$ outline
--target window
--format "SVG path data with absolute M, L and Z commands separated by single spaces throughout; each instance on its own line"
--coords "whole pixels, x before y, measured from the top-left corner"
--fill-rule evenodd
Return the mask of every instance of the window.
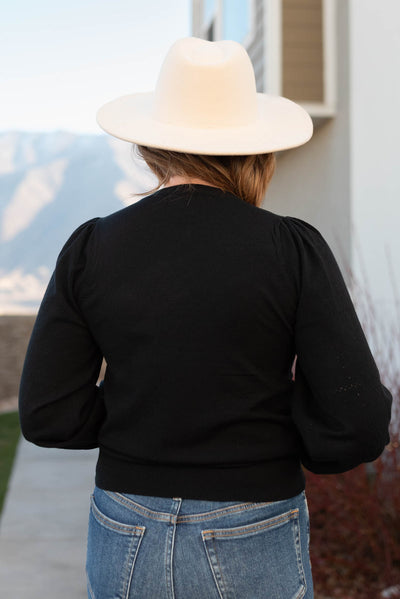
M 203 12 L 202 16 L 203 30 L 204 32 L 203 37 L 208 40 L 212 41 L 216 39 L 216 26 L 217 0 L 203 0 Z
M 244 43 L 251 33 L 252 27 L 252 2 L 248 0 L 223 0 L 222 19 L 222 35 L 224 39 L 234 40 L 241 43 Z
M 282 95 L 302 104 L 307 111 L 315 118 L 323 118 L 333 116 L 336 111 L 336 46 L 337 42 L 336 21 L 336 0 L 192 0 L 193 14 L 193 35 L 210 41 L 226 39 L 231 39 L 243 44 L 250 56 L 255 70 L 257 89 L 268 93 Z
M 226 39 L 238 41 L 247 47 L 254 37 L 255 25 L 255 4 L 256 0 L 193 0 L 193 35 L 212 41 Z
M 216 0 L 203 0 L 203 14 L 202 19 L 204 24 L 207 24 L 214 18 L 216 10 L 216 4 L 217 4 Z

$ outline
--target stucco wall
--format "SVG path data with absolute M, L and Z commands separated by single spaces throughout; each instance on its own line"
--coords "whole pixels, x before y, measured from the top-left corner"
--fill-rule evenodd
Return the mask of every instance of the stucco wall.
M 350 226 L 351 209 L 350 204 L 350 165 L 349 119 L 348 22 L 348 6 L 346 2 L 337 2 L 337 45 L 338 99 L 336 117 L 324 121 L 316 127 L 313 137 L 306 145 L 278 154 L 277 170 L 272 180 L 264 202 L 263 207 L 280 214 L 295 216 L 308 221 L 319 229 L 330 245 L 343 271 L 347 284 L 349 280 L 345 269 L 351 261 Z
M 400 293 L 400 238 L 399 231 L 400 209 L 400 176 L 399 153 L 400 125 L 400 2 L 396 0 L 362 0 L 350 0 L 351 51 L 350 56 L 351 81 L 350 96 L 351 124 L 351 181 L 352 211 L 355 233 L 353 240 L 354 265 L 358 276 L 362 276 L 362 262 L 364 264 L 370 288 L 381 314 L 390 312 L 395 320 L 394 302 L 386 253 L 386 247 L 390 253 L 397 284 Z

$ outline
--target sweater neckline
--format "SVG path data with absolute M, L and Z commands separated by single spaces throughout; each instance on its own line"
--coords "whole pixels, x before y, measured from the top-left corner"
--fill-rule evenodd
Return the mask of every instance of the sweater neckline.
M 187 189 L 190 185 L 196 188 L 205 188 L 209 190 L 213 190 L 217 191 L 221 193 L 228 193 L 230 192 L 225 192 L 220 188 L 216 186 L 214 186 L 198 183 L 180 183 L 182 184 L 177 184 L 170 186 L 161 188 L 161 189 L 157 191 L 166 191 L 173 190 L 177 188 Z
M 199 183 L 182 183 L 167 187 L 163 187 L 152 194 L 153 197 L 157 197 L 169 194 L 179 193 L 184 195 L 198 191 L 206 191 L 207 193 L 229 198 L 233 198 L 240 201 L 242 203 L 246 203 L 243 199 L 236 195 L 228 191 L 225 191 L 218 187 Z M 195 189 L 190 190 L 188 185 L 190 185 Z

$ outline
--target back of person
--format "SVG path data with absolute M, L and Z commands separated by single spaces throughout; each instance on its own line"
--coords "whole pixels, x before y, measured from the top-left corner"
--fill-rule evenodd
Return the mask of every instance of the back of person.
M 190 152 L 178 122 L 172 149 L 165 148 L 165 130 L 147 146 L 128 135 L 159 179 L 159 188 L 134 204 L 104 218 L 94 218 L 80 226 L 64 245 L 38 315 L 26 357 L 20 391 L 20 415 L 23 434 L 37 445 L 70 449 L 100 448 L 94 490 L 91 494 L 86 568 L 89 598 L 224 598 L 313 598 L 309 545 L 309 522 L 302 465 L 317 473 L 342 472 L 377 458 L 389 441 L 391 394 L 383 385 L 335 257 L 320 232 L 302 219 L 272 213 L 259 205 L 273 172 L 273 144 L 266 129 L 263 154 L 253 128 L 254 145 L 243 146 L 243 123 L 238 126 L 236 156 L 227 156 L 227 124 L 214 135 L 212 149 L 223 157 L 202 154 L 204 131 L 201 127 Z M 278 110 L 288 110 L 281 128 L 289 127 L 282 145 L 298 145 L 310 138 L 309 117 L 283 98 Z M 125 101 L 118 101 L 99 119 L 108 131 L 119 137 Z M 167 67 L 181 46 L 211 50 L 217 42 L 177 41 L 166 61 Z M 108 363 L 104 380 L 96 386 L 103 357 Z M 156 118 L 153 131 L 142 133 L 150 138 L 161 126 Z
M 183 185 L 163 189 L 122 211 L 88 226 L 92 229 L 85 247 L 89 256 L 79 297 L 81 309 L 103 352 L 108 365 L 104 388 L 107 417 L 99 433 L 100 454 L 99 477 L 104 489 L 115 483 L 123 456 L 128 462 L 122 479 L 137 492 L 142 490 L 135 468 L 143 469 L 148 462 L 155 473 L 152 495 L 161 491 L 165 463 L 175 465 L 177 480 L 164 481 L 172 490 L 179 481 L 180 492 L 194 497 L 223 498 L 229 496 L 252 500 L 266 493 L 269 499 L 281 499 L 301 491 L 303 483 L 298 455 L 298 441 L 291 419 L 293 345 L 296 299 L 289 276 L 282 277 L 283 268 L 279 216 L 247 204 L 238 197 L 210 186 L 194 185 L 192 192 Z M 207 476 L 213 477 L 216 466 L 220 471 L 211 491 L 204 483 Z M 239 493 L 235 483 L 239 474 L 248 479 Z M 102 470 L 103 461 L 113 467 L 111 480 Z M 193 468 L 182 477 L 178 466 Z M 195 467 L 201 467 L 201 477 Z

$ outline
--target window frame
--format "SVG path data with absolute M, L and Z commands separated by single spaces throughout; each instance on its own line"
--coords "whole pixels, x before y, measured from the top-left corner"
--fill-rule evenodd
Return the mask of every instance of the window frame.
M 323 44 L 323 92 L 324 98 L 323 102 L 298 102 L 314 117 L 330 117 L 336 115 L 337 103 L 336 54 L 337 50 L 336 41 L 336 9 L 335 0 L 322 0 Z M 267 93 L 282 95 L 282 42 L 282 0 L 264 0 L 264 39 L 265 43 L 264 54 L 265 67 L 264 72 L 264 89 Z

